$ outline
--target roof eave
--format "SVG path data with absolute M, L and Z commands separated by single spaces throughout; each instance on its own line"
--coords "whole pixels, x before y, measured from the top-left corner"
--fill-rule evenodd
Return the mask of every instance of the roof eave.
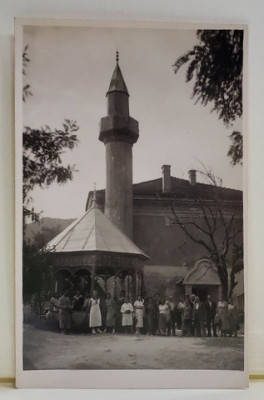
M 98 250 L 58 250 L 58 252 L 55 248 L 53 251 L 53 254 L 59 255 L 60 254 L 66 254 L 64 253 L 71 254 L 76 254 L 80 253 L 90 255 L 94 255 L 98 254 L 102 255 L 102 254 L 106 255 L 106 254 L 118 256 L 127 256 L 137 258 L 139 258 L 143 260 L 148 260 L 151 258 L 144 253 L 139 253 L 119 252 L 112 251 Z

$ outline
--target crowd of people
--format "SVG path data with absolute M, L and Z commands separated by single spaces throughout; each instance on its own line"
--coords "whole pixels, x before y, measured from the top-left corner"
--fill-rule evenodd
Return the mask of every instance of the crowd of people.
M 73 296 L 67 291 L 61 296 L 53 294 L 44 307 L 44 315 L 47 320 L 59 321 L 59 327 L 62 333 L 69 333 L 72 328 L 72 316 L 74 311 L 83 311 L 85 317 L 86 331 L 95 334 L 120 332 L 151 335 L 170 336 L 192 336 L 202 337 L 209 336 L 237 336 L 237 331 L 239 327 L 238 310 L 231 297 L 227 302 L 221 296 L 217 302 L 213 301 L 209 294 L 205 302 L 201 302 L 198 296 L 193 294 L 180 298 L 178 302 L 171 296 L 167 298 L 158 294 L 144 299 L 140 296 L 132 303 L 123 289 L 115 299 L 109 292 L 104 296 L 98 296 L 98 291 L 93 291 L 91 295 L 83 296 L 79 291 Z

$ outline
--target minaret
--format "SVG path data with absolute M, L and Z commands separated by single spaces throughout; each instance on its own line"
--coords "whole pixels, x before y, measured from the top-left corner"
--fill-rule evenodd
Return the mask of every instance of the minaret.
M 116 64 L 107 94 L 107 116 L 101 119 L 99 140 L 105 144 L 106 152 L 106 186 L 105 209 L 105 214 L 109 220 L 131 239 L 133 235 L 133 199 L 132 176 L 132 146 L 138 139 L 139 133 L 138 126 L 138 122 L 129 116 L 129 94 L 119 66 L 119 54 L 117 51 L 116 56 Z

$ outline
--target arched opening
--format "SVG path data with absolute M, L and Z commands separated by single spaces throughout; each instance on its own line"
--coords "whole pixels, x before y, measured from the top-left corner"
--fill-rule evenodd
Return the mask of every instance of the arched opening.
M 106 291 L 110 293 L 111 294 L 113 298 L 117 298 L 122 290 L 123 290 L 123 286 L 121 278 L 119 276 L 113 275 L 114 276 L 110 276 L 106 281 Z
M 124 281 L 124 288 L 126 295 L 130 300 L 131 301 L 133 301 L 135 296 L 135 288 L 134 281 L 133 277 L 129 274 L 125 276 Z
M 90 294 L 91 290 L 91 276 L 90 272 L 84 269 L 79 269 L 81 270 L 77 270 L 74 275 L 74 290 L 75 292 L 79 292 L 84 296 Z
M 213 264 L 210 260 L 206 259 L 202 259 L 197 261 L 195 265 L 187 274 L 184 279 L 183 284 L 185 287 L 185 293 L 188 294 L 193 293 L 199 297 L 201 301 L 205 301 L 209 294 L 213 300 L 216 301 L 218 300 L 219 292 L 221 288 L 221 284 L 216 267 Z
M 65 270 L 61 270 L 56 273 L 55 286 L 55 293 L 57 293 L 60 295 L 67 290 L 71 291 L 73 288 L 73 279 L 71 273 L 67 270 L 63 269 Z

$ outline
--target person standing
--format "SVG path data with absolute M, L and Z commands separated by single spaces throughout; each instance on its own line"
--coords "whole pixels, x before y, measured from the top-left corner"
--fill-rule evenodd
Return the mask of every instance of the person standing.
M 191 318 L 190 331 L 190 335 L 193 336 L 195 335 L 194 318 L 195 320 L 195 304 L 196 296 L 193 292 L 193 294 L 191 294 L 190 299 L 190 305 L 192 309 Z
M 89 319 L 89 325 L 92 330 L 93 334 L 97 333 L 101 333 L 103 332 L 99 329 L 102 325 L 102 319 L 100 307 L 100 300 L 97 295 L 97 291 L 93 291 L 92 296 L 89 301 L 90 316 Z
M 110 332 L 115 333 L 116 314 L 116 306 L 115 302 L 110 293 L 107 293 L 105 303 L 107 311 L 106 316 L 106 331 Z
M 58 305 L 59 299 L 57 294 L 55 292 L 50 299 L 50 312 L 53 314 L 58 313 L 59 309 Z
M 121 308 L 124 303 L 125 295 L 125 291 L 123 290 L 121 290 L 118 297 L 116 299 L 117 312 L 116 319 L 116 329 L 118 332 L 122 332 L 122 319 Z
M 104 332 L 106 329 L 106 320 L 107 314 L 106 299 L 106 295 L 107 295 L 102 289 L 99 297 L 100 299 L 100 305 L 101 317 L 102 321 L 101 330 Z
M 216 304 L 215 302 L 211 300 L 211 296 L 209 294 L 205 303 L 205 314 L 206 318 L 207 336 L 210 337 L 211 337 L 212 332 L 211 329 L 213 329 L 213 334 L 215 338 L 217 336 L 216 331 L 215 321 L 216 309 Z
M 128 333 L 132 333 L 133 325 L 133 311 L 134 311 L 133 307 L 128 298 L 129 297 L 125 297 L 124 302 L 121 307 L 121 310 L 120 310 L 122 317 L 122 325 L 124 332 Z
M 177 304 L 176 319 L 177 329 L 182 330 L 183 320 L 183 315 L 184 301 L 182 297 L 180 297 L 178 305 Z
M 137 300 L 134 303 L 134 313 L 136 333 L 137 335 L 140 333 L 140 329 L 144 328 L 143 327 L 144 306 L 144 302 L 141 297 L 142 296 L 138 296 Z
M 228 312 L 228 304 L 225 300 L 224 301 L 222 296 L 220 296 L 217 305 L 217 313 L 219 320 L 219 329 L 221 332 L 221 336 L 226 336 L 226 335 L 229 331 L 229 325 L 227 316 Z
M 169 330 L 171 335 L 175 336 L 175 332 L 176 314 L 176 305 L 174 301 L 172 296 L 169 296 L 169 300 L 166 301 L 167 304 L 169 308 L 169 313 L 170 317 L 169 322 Z
M 155 334 L 158 334 L 159 332 L 159 310 L 160 300 L 160 296 L 157 292 L 154 296 L 153 300 L 154 306 L 154 326 Z
M 70 329 L 71 329 L 71 315 L 72 307 L 68 291 L 66 291 L 59 299 L 58 303 L 59 313 L 59 326 L 63 334 L 68 334 Z
M 192 309 L 189 298 L 187 297 L 185 300 L 182 313 L 183 320 L 182 331 L 182 336 L 191 336 L 192 318 Z
M 204 336 L 205 336 L 204 319 L 205 319 L 204 304 L 200 302 L 200 299 L 197 295 L 196 297 L 194 307 L 194 326 L 195 336 L 199 337 Z
M 77 291 L 73 298 L 73 310 L 76 311 L 81 311 L 83 307 L 84 303 L 84 296 L 79 292 L 81 291 Z
M 236 338 L 237 336 L 238 318 L 238 313 L 236 305 L 234 305 L 233 300 L 231 297 L 229 300 L 228 308 L 228 312 L 227 316 L 229 324 L 229 336 L 232 337 L 233 333 Z
M 46 315 L 48 321 L 47 321 L 49 329 L 53 330 L 57 330 L 59 323 L 58 325 L 59 306 L 58 308 L 59 297 L 57 293 L 55 293 L 51 296 L 50 301 L 50 308 L 47 314 Z
M 166 333 L 167 326 L 168 322 L 169 308 L 165 301 L 165 297 L 160 300 L 159 309 L 159 316 L 158 331 L 160 335 L 164 336 Z
M 86 292 L 85 295 L 84 302 L 82 310 L 85 311 L 84 324 L 84 332 L 87 333 L 89 332 L 89 328 L 90 310 L 90 300 L 91 296 L 89 292 Z
M 154 303 L 152 297 L 149 297 L 145 305 L 145 310 L 147 326 L 147 335 L 152 335 L 156 332 L 154 328 L 154 318 L 155 308 Z

